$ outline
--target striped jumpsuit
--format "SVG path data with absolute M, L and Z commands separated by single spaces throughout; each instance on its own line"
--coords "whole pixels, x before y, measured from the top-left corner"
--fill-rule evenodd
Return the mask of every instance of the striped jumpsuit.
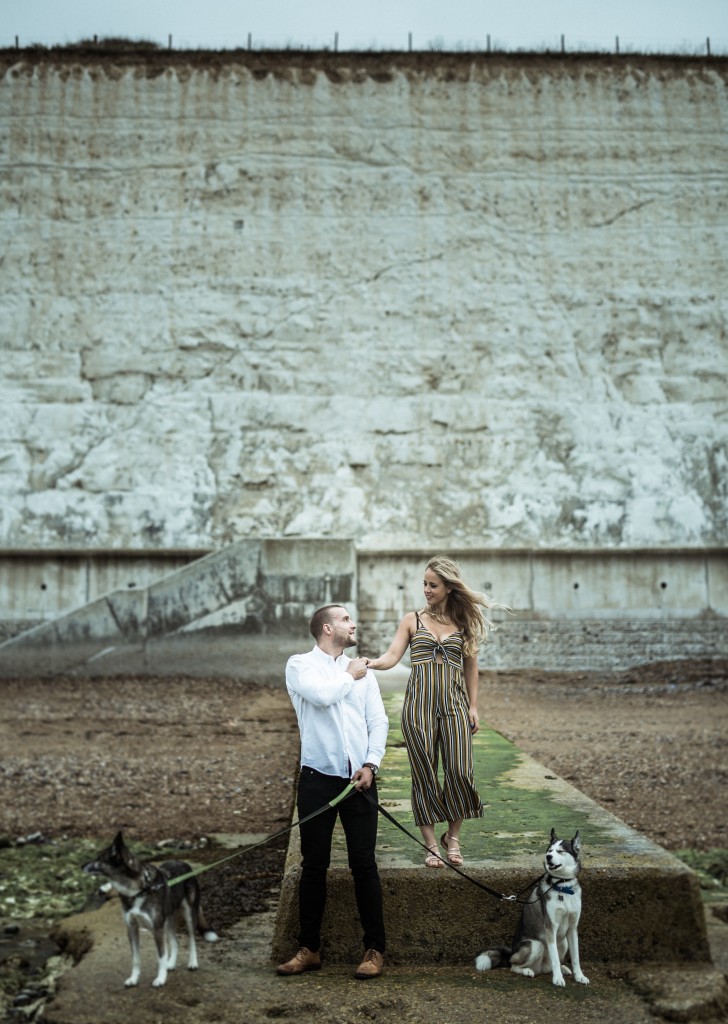
M 483 816 L 482 804 L 474 783 L 472 736 L 468 715 L 469 701 L 463 677 L 463 636 L 461 631 L 454 632 L 440 643 L 422 623 L 417 612 L 417 628 L 410 641 L 411 669 L 403 703 L 401 724 L 411 766 L 412 780 L 411 802 L 415 823 L 421 825 Z M 441 759 L 443 770 L 443 785 L 438 781 L 438 764 Z M 436 661 L 439 653 L 442 663 Z

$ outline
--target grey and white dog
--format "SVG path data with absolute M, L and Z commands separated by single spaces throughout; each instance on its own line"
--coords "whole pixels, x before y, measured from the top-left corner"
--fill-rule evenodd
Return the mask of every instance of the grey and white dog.
M 578 927 L 582 904 L 581 888 L 577 878 L 581 867 L 580 854 L 581 844 L 578 830 L 571 841 L 559 839 L 552 828 L 544 863 L 545 873 L 532 888 L 524 905 L 517 930 L 510 951 L 505 947 L 487 950 L 476 957 L 475 966 L 480 971 L 510 965 L 511 971 L 528 977 L 551 972 L 553 985 L 565 986 L 564 974 L 573 974 L 576 982 L 586 985 L 590 982 L 581 970 L 579 954 Z M 563 963 L 568 949 L 572 971 Z
M 125 982 L 126 987 L 138 985 L 140 973 L 139 928 L 143 927 L 152 931 L 157 949 L 158 969 L 152 985 L 158 988 L 166 983 L 168 971 L 175 970 L 178 948 L 176 925 L 177 912 L 181 911 L 185 919 L 189 936 L 188 969 L 193 970 L 198 968 L 195 934 L 197 930 L 207 941 L 216 942 L 217 934 L 209 929 L 200 906 L 200 891 L 196 878 L 191 878 L 170 887 L 167 880 L 189 873 L 193 869 L 183 861 L 167 861 L 158 865 L 140 861 L 126 845 L 119 831 L 110 846 L 101 851 L 95 859 L 83 865 L 83 871 L 104 876 L 120 896 L 132 955 L 132 972 Z

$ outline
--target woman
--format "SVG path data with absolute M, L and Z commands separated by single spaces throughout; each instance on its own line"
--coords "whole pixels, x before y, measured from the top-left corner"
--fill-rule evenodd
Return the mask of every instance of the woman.
M 435 835 L 435 823 L 447 821 L 447 830 L 442 834 L 441 842 L 450 863 L 456 867 L 464 864 L 458 839 L 464 818 L 483 817 L 482 803 L 474 783 L 472 736 L 479 728 L 477 705 L 478 677 L 477 654 L 479 645 L 494 626 L 482 613 L 481 608 L 500 607 L 483 594 L 472 591 L 463 581 L 458 566 L 446 557 L 436 556 L 428 562 L 424 575 L 425 609 L 404 615 L 388 652 L 368 662 L 368 667 L 376 671 L 389 669 L 398 664 L 409 645 L 411 666 L 402 712 L 402 729 L 412 770 L 412 810 L 428 851 L 424 864 L 431 868 L 444 868 Z M 438 763 L 441 757 L 443 768 L 443 786 L 438 781 Z

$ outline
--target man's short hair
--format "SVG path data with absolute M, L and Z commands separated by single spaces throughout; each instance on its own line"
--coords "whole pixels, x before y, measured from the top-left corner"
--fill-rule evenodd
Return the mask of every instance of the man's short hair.
M 309 625 L 310 633 L 317 642 L 322 637 L 324 624 L 331 622 L 331 616 L 328 614 L 332 608 L 343 608 L 343 605 L 336 603 L 321 607 L 314 612 Z

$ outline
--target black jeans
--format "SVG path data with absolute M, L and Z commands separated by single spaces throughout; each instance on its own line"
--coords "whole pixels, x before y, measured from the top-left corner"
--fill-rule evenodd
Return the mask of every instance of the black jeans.
M 320 947 L 320 932 L 326 900 L 326 878 L 330 862 L 332 835 L 338 813 L 346 836 L 349 866 L 353 875 L 356 901 L 363 932 L 363 948 L 385 952 L 385 938 L 381 885 L 375 858 L 378 817 L 377 808 L 361 792 L 355 792 L 339 804 L 300 826 L 302 870 L 299 886 L 299 944 L 316 952 Z M 349 779 L 325 775 L 304 765 L 299 778 L 297 805 L 299 818 L 303 818 L 330 801 L 348 785 Z M 375 783 L 368 792 L 377 800 Z

